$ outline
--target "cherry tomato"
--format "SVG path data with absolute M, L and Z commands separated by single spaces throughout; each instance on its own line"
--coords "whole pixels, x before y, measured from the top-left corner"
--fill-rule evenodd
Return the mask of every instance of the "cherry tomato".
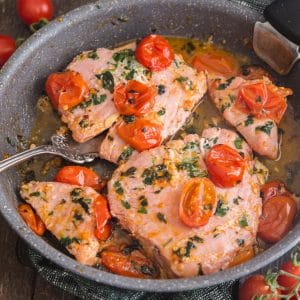
M 103 251 L 101 257 L 101 262 L 107 269 L 116 274 L 130 277 L 139 278 L 154 278 L 157 276 L 157 272 L 153 265 L 151 261 L 149 260 L 138 251 L 134 251 L 128 255 L 123 254 L 122 252 L 116 251 Z
M 96 190 L 100 190 L 104 187 L 105 183 L 106 182 L 103 182 L 98 174 L 92 170 L 88 168 L 80 166 L 66 166 L 62 168 L 61 168 L 57 174 L 56 173 L 55 181 L 60 182 L 66 183 L 74 185 L 84 186 L 88 186 L 93 188 Z
M 167 40 L 163 37 L 159 35 L 149 35 L 143 39 L 137 46 L 135 54 L 138 61 L 144 66 L 148 68 L 152 71 L 160 71 L 165 69 L 170 66 L 174 58 L 174 52 Z
M 295 201 L 292 197 L 281 195 L 283 196 L 276 196 L 269 199 L 263 203 L 262 214 L 259 221 L 258 232 L 258 236 L 267 242 L 274 243 L 282 239 L 286 233 L 290 230 L 291 226 L 296 214 L 297 210 L 297 206 Z
M 107 199 L 104 196 L 100 195 L 94 200 L 93 205 L 93 206 L 96 222 L 96 227 L 95 234 L 98 239 L 104 241 L 108 239 L 111 233 L 111 227 L 108 223 L 107 225 L 108 220 L 112 217 L 109 211 Z
M 20 206 L 19 204 L 18 211 L 19 213 L 25 222 L 30 228 L 33 231 L 38 235 L 41 236 L 43 235 L 46 229 L 44 224 L 38 215 L 36 215 L 32 208 L 29 204 L 21 204 Z
M 158 146 L 162 143 L 162 138 L 161 134 L 162 126 L 156 123 L 149 120 L 141 119 L 137 119 L 132 123 L 127 123 L 123 122 L 117 125 L 116 129 L 119 136 L 127 143 L 138 151 L 142 151 L 150 149 Z
M 277 281 L 279 285 L 285 288 L 285 290 L 281 290 L 283 294 L 288 294 L 292 293 L 294 289 L 299 282 L 297 279 L 287 275 L 283 274 L 278 276 Z M 286 261 L 288 262 L 283 263 L 280 269 L 293 275 L 300 277 L 300 265 L 299 263 L 295 264 L 291 261 Z M 298 295 L 300 295 L 300 289 L 298 289 Z M 296 299 L 296 295 L 295 297 L 291 300 Z
M 285 195 L 289 196 L 290 194 L 285 188 L 285 186 L 283 182 L 277 181 L 273 181 L 265 184 L 261 187 L 261 195 L 263 199 L 263 201 L 266 201 L 271 198 L 276 196 Z
M 246 281 L 240 286 L 238 299 L 241 300 L 250 300 L 255 299 L 255 295 L 256 296 L 270 295 L 270 299 L 269 297 L 268 300 L 276 300 L 281 298 L 277 297 L 276 296 L 276 295 L 280 295 L 280 292 L 277 288 L 273 293 L 270 287 L 267 283 L 263 275 L 256 274 L 258 275 L 253 275 L 246 279 Z
M 30 25 L 33 23 L 40 21 L 41 19 L 45 19 L 49 21 L 53 18 L 54 10 L 53 4 L 51 0 L 18 0 L 17 3 L 17 8 L 18 14 L 22 21 L 28 25 Z
M 244 86 L 239 90 L 238 98 L 235 105 L 240 109 L 257 117 L 266 117 L 270 118 L 276 122 L 279 123 L 283 116 L 287 107 L 285 97 L 289 96 L 292 93 L 290 89 L 283 88 L 279 88 L 273 85 L 262 82 L 257 82 L 259 83 L 249 84 Z
M 239 265 L 246 262 L 252 258 L 254 257 L 254 251 L 252 246 L 251 246 L 249 247 L 248 247 L 239 251 L 234 257 L 230 264 L 229 263 L 229 267 L 233 267 L 234 266 Z
M 16 43 L 14 39 L 9 36 L 5 35 L 0 35 L 0 69 L 14 52 L 15 52 L 16 48 Z
M 89 91 L 88 85 L 85 82 L 80 74 L 72 71 L 68 71 L 61 73 L 54 73 L 49 76 L 46 82 L 45 88 L 47 93 L 50 98 L 55 109 L 67 110 L 72 108 L 82 102 Z
M 245 166 L 245 161 L 237 151 L 230 147 L 226 145 L 219 144 L 212 147 L 208 153 L 206 159 L 206 164 L 209 175 L 211 179 L 217 186 L 226 188 L 235 186 L 237 184 L 242 180 L 244 172 Z
M 179 207 L 179 215 L 182 222 L 186 225 L 190 227 L 200 227 L 206 225 L 214 212 L 216 204 L 217 197 L 216 196 L 216 190 L 214 185 L 209 179 L 205 178 L 193 178 L 187 182 L 184 186 L 181 196 Z
M 156 94 L 156 90 L 155 87 L 151 86 L 150 87 L 140 82 L 134 80 L 130 80 L 126 85 L 120 83 L 114 90 L 114 102 L 116 107 L 120 114 L 127 115 L 132 115 L 139 116 L 143 115 L 151 110 L 154 105 L 154 98 Z
M 213 49 L 209 49 L 198 54 L 193 58 L 192 62 L 192 66 L 198 71 L 206 71 L 211 74 L 223 76 L 227 78 L 233 77 L 237 75 L 239 66 L 237 60 L 230 54 L 222 50 Z

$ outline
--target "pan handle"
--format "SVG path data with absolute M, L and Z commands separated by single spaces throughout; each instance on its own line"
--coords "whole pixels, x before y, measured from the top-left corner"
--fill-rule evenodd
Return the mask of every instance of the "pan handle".
M 291 41 L 300 46 L 300 0 L 275 0 L 265 9 L 264 14 L 267 21 L 283 35 Z

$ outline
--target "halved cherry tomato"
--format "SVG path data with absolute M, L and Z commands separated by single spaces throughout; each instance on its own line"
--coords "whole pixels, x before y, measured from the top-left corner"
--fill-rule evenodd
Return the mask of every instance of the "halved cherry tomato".
M 266 299 L 271 300 L 276 300 L 281 299 L 275 295 L 280 295 L 280 290 L 276 289 L 272 292 L 271 288 L 266 281 L 263 275 L 258 274 L 254 275 L 253 275 L 246 279 L 246 281 L 240 286 L 238 299 L 241 300 L 251 300 L 255 299 L 255 296 L 260 297 L 258 296 L 269 295 L 270 295 L 270 297 Z
M 129 80 L 126 85 L 122 84 L 122 83 L 117 86 L 114 90 L 114 103 L 116 107 L 120 114 L 127 115 L 132 115 L 139 116 L 143 115 L 151 110 L 154 105 L 154 98 L 156 94 L 156 88 L 153 86 L 148 86 L 140 82 L 133 80 Z
M 254 251 L 252 246 L 250 246 L 244 249 L 241 249 L 234 257 L 232 261 L 230 262 L 229 267 L 233 267 L 234 266 L 239 265 L 249 260 L 254 257 Z
M 104 251 L 101 255 L 101 262 L 107 269 L 116 274 L 130 277 L 139 278 L 155 278 L 157 275 L 157 271 L 153 265 L 151 261 L 144 256 L 138 251 L 134 251 L 128 255 L 123 254 L 122 252 L 116 251 Z
M 0 69 L 4 64 L 15 51 L 16 49 L 16 43 L 14 39 L 9 36 L 5 35 L 0 35 Z
M 245 161 L 238 152 L 234 149 L 226 145 L 219 144 L 212 147 L 208 153 L 206 159 L 206 163 L 208 172 L 211 179 L 217 186 L 226 188 L 235 186 L 237 184 L 242 180 L 245 168 Z
M 292 275 L 292 276 L 287 275 L 283 274 L 278 276 L 277 280 L 278 284 L 284 288 L 286 288 L 281 292 L 284 294 L 288 294 L 292 293 L 294 289 L 299 282 L 297 279 L 292 277 L 293 275 L 300 277 L 300 266 L 299 261 L 294 262 L 292 261 L 287 261 L 281 265 L 280 270 L 287 272 Z M 298 294 L 300 297 L 300 287 L 298 290 Z M 292 300 L 296 300 L 296 296 L 290 299 Z
M 174 58 L 174 52 L 167 40 L 163 37 L 159 35 L 152 35 L 154 34 L 148 36 L 141 40 L 141 41 L 137 46 L 135 54 L 138 61 L 144 66 L 148 68 L 152 71 L 160 71 L 165 69 L 170 66 Z
M 72 71 L 67 71 L 62 73 L 54 73 L 49 76 L 46 82 L 45 88 L 47 93 L 50 98 L 55 109 L 67 110 L 72 108 L 82 102 L 89 91 L 88 86 L 80 74 Z
M 50 0 L 18 0 L 17 3 L 17 9 L 19 16 L 23 22 L 27 24 L 27 25 L 31 25 L 33 23 L 40 21 L 41 19 L 45 19 L 49 21 L 53 18 L 54 11 L 54 7 L 52 1 Z
M 198 71 L 206 71 L 215 75 L 219 75 L 228 78 L 236 76 L 238 72 L 239 65 L 236 59 L 230 54 L 222 50 L 216 49 L 209 49 L 198 54 L 193 58 L 192 62 L 192 66 Z
M 242 87 L 239 92 L 238 98 L 235 105 L 238 108 L 257 117 L 266 117 L 270 118 L 276 122 L 279 123 L 283 116 L 287 107 L 287 104 L 285 98 L 293 93 L 290 89 L 283 88 L 279 88 L 271 84 L 265 84 L 265 82 L 259 82 L 257 83 L 249 84 Z
M 258 232 L 258 236 L 267 242 L 274 243 L 282 239 L 289 230 L 295 217 L 297 211 L 297 207 L 296 203 L 294 199 L 288 196 L 283 195 L 281 196 L 276 196 L 269 199 L 263 203 L 262 214 L 259 221 Z
M 46 229 L 44 224 L 38 215 L 33 211 L 32 207 L 28 204 L 21 204 L 20 206 L 19 204 L 18 211 L 19 213 L 25 222 L 30 228 L 33 231 L 38 235 L 41 236 L 43 235 Z
M 118 134 L 123 140 L 134 148 L 138 151 L 142 151 L 150 149 L 158 146 L 162 143 L 162 138 L 161 134 L 162 126 L 152 121 L 143 119 L 137 119 L 132 123 L 127 123 L 123 122 L 117 125 L 116 129 Z
M 289 196 L 290 194 L 286 189 L 284 183 L 279 181 L 271 181 L 273 182 L 268 182 L 264 184 L 261 188 L 261 195 L 263 199 L 263 201 L 266 201 L 271 198 L 277 196 L 284 195 Z
M 100 190 L 104 187 L 105 183 L 106 182 L 103 182 L 98 174 L 92 170 L 88 168 L 80 166 L 66 166 L 62 168 L 61 168 L 55 177 L 55 181 L 60 182 L 66 183 L 74 185 L 87 186 L 94 188 L 96 190 Z
M 107 199 L 104 196 L 100 195 L 94 200 L 93 204 L 94 214 L 95 214 L 96 226 L 95 234 L 98 239 L 103 241 L 107 240 L 111 233 L 111 227 L 108 223 L 107 225 L 108 220 L 112 217 L 109 211 Z
M 198 227 L 206 225 L 211 217 L 215 210 L 216 202 L 217 199 L 216 194 L 216 190 L 214 185 L 209 179 L 205 178 L 193 178 L 187 182 L 184 186 L 181 196 L 179 207 L 179 216 L 182 222 L 186 225 L 190 227 Z

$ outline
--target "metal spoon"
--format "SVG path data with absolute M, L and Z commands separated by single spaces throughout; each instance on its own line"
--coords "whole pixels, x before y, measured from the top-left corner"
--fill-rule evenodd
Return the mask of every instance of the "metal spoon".
M 99 157 L 98 150 L 100 143 L 103 139 L 103 134 L 86 142 L 81 144 L 74 141 L 69 133 L 64 135 L 53 135 L 51 139 L 51 144 L 39 146 L 35 148 L 19 153 L 8 158 L 0 162 L 0 173 L 7 169 L 16 165 L 32 157 L 43 154 L 51 154 L 60 156 L 67 160 L 77 164 L 82 164 L 92 162 L 95 158 Z

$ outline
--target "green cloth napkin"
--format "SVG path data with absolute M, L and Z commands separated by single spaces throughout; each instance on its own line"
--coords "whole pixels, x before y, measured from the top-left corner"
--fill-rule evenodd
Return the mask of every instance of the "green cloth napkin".
M 37 252 L 32 249 L 28 248 L 28 256 L 33 266 L 42 277 L 55 286 L 80 298 L 92 300 L 115 300 L 119 299 L 126 300 L 161 300 L 165 299 L 180 300 L 182 299 L 195 300 L 203 299 L 208 300 L 233 300 L 238 286 L 238 282 L 230 281 L 213 287 L 178 293 L 152 293 L 128 290 L 116 288 L 88 280 L 65 270 L 46 259 Z M 227 0 L 232 2 L 247 6 L 262 13 L 265 7 L 273 1 L 271 0 Z

